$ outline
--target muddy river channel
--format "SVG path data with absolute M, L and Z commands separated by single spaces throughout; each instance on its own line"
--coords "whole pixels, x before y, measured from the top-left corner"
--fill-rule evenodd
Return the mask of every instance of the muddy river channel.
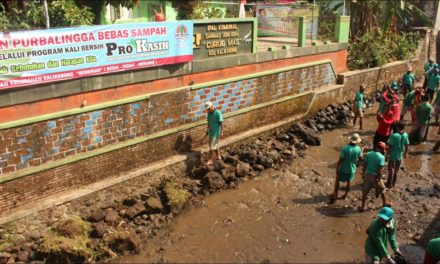
M 204 157 L 198 150 L 185 154 L 185 160 L 155 170 L 132 179 L 7 223 L 0 226 L 0 263 L 28 262 L 69 263 L 101 262 L 122 263 L 359 263 L 364 261 L 364 245 L 367 227 L 376 216 L 382 200 L 369 197 L 367 212 L 359 213 L 357 208 L 360 204 L 362 180 L 359 167 L 348 198 L 329 205 L 335 179 L 335 172 L 340 148 L 348 142 L 348 136 L 357 131 L 363 138 L 362 144 L 369 149 L 376 127 L 375 106 L 366 112 L 365 130 L 360 131 L 350 125 L 346 126 L 350 114 L 349 103 L 327 107 L 305 121 L 280 127 L 232 144 L 223 148 L 224 160 L 211 166 L 199 165 Z M 409 156 L 403 163 L 396 187 L 386 192 L 387 200 L 392 202 L 397 222 L 397 240 L 409 263 L 419 263 L 423 260 L 424 248 L 429 240 L 440 235 L 440 154 L 432 151 L 434 143 L 440 139 L 436 127 L 432 126 L 426 143 L 410 147 Z M 318 134 L 314 129 L 325 131 Z
M 367 145 L 371 142 L 376 128 L 375 109 L 371 109 L 366 116 L 365 131 L 360 131 L 350 125 L 346 128 L 323 132 L 322 137 L 322 147 L 309 147 L 304 158 L 295 159 L 281 170 L 266 170 L 256 178 L 242 183 L 235 189 L 227 190 L 205 197 L 198 207 L 187 210 L 177 217 L 156 236 L 143 243 L 139 254 L 119 258 L 115 262 L 130 263 L 159 262 L 182 263 L 206 262 L 227 263 L 305 263 L 330 262 L 335 263 L 360 262 L 364 261 L 364 244 L 366 237 L 365 230 L 377 214 L 382 201 L 369 196 L 368 209 L 364 214 L 357 211 L 361 196 L 361 168 L 358 169 L 349 197 L 345 200 L 340 199 L 334 204 L 328 205 L 329 196 L 332 192 L 339 150 L 347 141 L 347 137 L 354 132 L 359 132 Z M 410 147 L 409 157 L 404 161 L 396 188 L 386 192 L 395 210 L 398 227 L 397 239 L 409 262 L 416 263 L 422 261 L 424 247 L 429 239 L 440 235 L 440 215 L 438 211 L 440 203 L 440 154 L 432 152 L 433 143 L 440 138 L 436 134 L 437 128 L 431 127 L 427 143 Z M 340 196 L 344 193 L 341 188 Z

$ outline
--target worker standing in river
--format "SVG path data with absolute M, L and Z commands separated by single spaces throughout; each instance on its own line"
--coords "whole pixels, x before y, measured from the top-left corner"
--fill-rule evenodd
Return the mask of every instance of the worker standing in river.
M 358 210 L 363 213 L 366 209 L 365 205 L 367 197 L 371 189 L 375 188 L 376 197 L 381 196 L 383 204 L 383 206 L 387 206 L 386 198 L 384 193 L 385 187 L 382 178 L 383 169 L 385 164 L 385 160 L 386 144 L 383 142 L 379 142 L 374 148 L 374 150 L 367 153 L 365 157 L 364 168 L 363 166 L 364 183 L 362 191 L 362 203 Z
M 404 98 L 408 92 L 411 92 L 415 81 L 415 77 L 413 71 L 412 73 L 412 68 L 410 65 L 407 70 L 408 71 L 404 73 L 402 77 L 402 91 Z
M 429 96 L 423 94 L 422 99 L 422 103 L 419 104 L 416 108 L 416 119 L 413 125 L 409 135 L 410 135 L 410 142 L 413 144 L 417 144 L 424 140 L 425 135 L 428 128 L 431 117 L 432 111 L 432 107 L 429 103 Z
M 362 155 L 362 150 L 357 144 L 361 142 L 361 138 L 358 134 L 354 134 L 349 138 L 350 142 L 341 149 L 338 162 L 336 168 L 336 176 L 333 196 L 330 200 L 330 203 L 333 203 L 337 200 L 339 187 L 339 182 L 346 182 L 346 190 L 344 196 L 341 198 L 346 199 L 349 191 L 351 182 L 354 178 L 356 171 L 356 165 L 357 161 Z
M 402 160 L 407 156 L 409 142 L 408 135 L 404 130 L 405 126 L 402 122 L 396 123 L 396 132 L 391 135 L 388 142 L 388 155 L 389 159 L 388 166 L 388 177 L 386 185 L 387 188 L 391 188 L 395 186 L 397 180 L 397 176 L 401 165 Z
M 354 111 L 353 126 L 357 125 L 356 124 L 357 118 L 359 118 L 359 129 L 362 130 L 363 130 L 363 117 L 364 117 L 363 113 L 364 103 L 364 99 L 365 85 L 361 85 L 359 89 L 360 90 L 355 93 L 355 99 L 353 107 Z
M 212 102 L 208 102 L 204 105 L 208 112 L 207 119 L 208 127 L 206 133 L 209 137 L 209 146 L 210 150 L 209 157 L 207 164 L 208 165 L 212 164 L 215 160 L 220 160 L 221 158 L 219 147 L 219 140 L 222 133 L 222 124 L 223 120 L 222 113 L 213 106 Z

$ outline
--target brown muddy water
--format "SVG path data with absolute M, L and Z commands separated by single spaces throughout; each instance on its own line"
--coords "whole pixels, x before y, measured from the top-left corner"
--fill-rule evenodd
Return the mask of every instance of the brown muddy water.
M 257 178 L 240 184 L 237 188 L 210 195 L 201 202 L 199 207 L 190 209 L 175 218 L 169 226 L 160 231 L 158 235 L 144 242 L 140 254 L 119 258 L 114 262 L 123 263 L 166 262 L 175 263 L 250 263 L 333 263 L 362 262 L 364 258 L 365 229 L 376 216 L 381 200 L 370 198 L 368 212 L 358 214 L 357 207 L 360 203 L 362 181 L 359 167 L 348 200 L 339 200 L 333 205 L 327 205 L 329 195 L 332 193 L 339 150 L 347 141 L 347 137 L 354 132 L 360 133 L 366 143 L 371 142 L 376 128 L 373 108 L 366 117 L 365 131 L 359 131 L 351 126 L 322 134 L 322 146 L 308 148 L 306 158 L 295 160 L 282 171 L 266 170 Z M 419 246 L 425 244 L 431 237 L 440 235 L 439 223 L 440 187 L 440 155 L 431 151 L 435 141 L 440 139 L 436 134 L 437 128 L 431 127 L 428 142 L 417 146 L 411 146 L 409 156 L 405 161 L 396 188 L 387 192 L 395 210 L 398 223 L 397 239 L 410 262 L 415 263 L 422 261 L 423 251 Z M 345 190 L 341 189 L 340 197 Z

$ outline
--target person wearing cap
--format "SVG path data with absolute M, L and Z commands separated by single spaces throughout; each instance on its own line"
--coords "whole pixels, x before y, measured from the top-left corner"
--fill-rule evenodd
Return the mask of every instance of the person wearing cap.
M 440 70 L 437 68 L 436 67 L 433 71 L 433 75 L 429 77 L 428 83 L 426 88 L 425 93 L 428 97 L 429 95 L 429 102 L 431 103 L 432 100 L 434 95 L 438 89 L 438 87 L 440 83 L 440 77 L 439 72 Z
M 382 259 L 386 259 L 388 263 L 395 263 L 388 251 L 388 242 L 396 254 L 403 256 L 398 248 L 398 244 L 396 238 L 396 222 L 394 218 L 393 220 L 394 213 L 393 209 L 389 207 L 382 207 L 380 210 L 376 219 L 374 219 L 366 231 L 368 237 L 367 238 L 365 243 L 366 261 L 368 263 L 375 263 L 379 264 Z
M 424 68 L 425 76 L 425 78 L 423 86 L 424 90 L 426 88 L 432 71 L 436 65 L 434 62 L 434 61 L 431 57 L 426 64 L 425 62 Z
M 387 142 L 391 133 L 391 125 L 393 124 L 394 120 L 394 113 L 388 108 L 392 107 L 388 104 L 384 107 L 384 111 L 381 115 L 379 112 L 376 116 L 378 123 L 378 127 L 375 133 L 373 140 L 373 146 L 377 146 L 378 142 L 382 141 L 383 142 Z
M 208 165 L 214 163 L 212 162 L 218 159 L 221 159 L 219 148 L 219 140 L 222 133 L 222 124 L 223 120 L 222 113 L 213 106 L 212 102 L 208 102 L 204 105 L 208 111 L 207 118 L 208 128 L 205 135 L 209 135 L 210 158 L 207 163 Z
M 357 118 L 359 118 L 359 122 L 360 130 L 363 130 L 363 117 L 364 99 L 365 85 L 361 85 L 359 89 L 360 90 L 355 93 L 355 97 L 354 108 L 353 106 L 354 111 L 353 126 L 357 125 L 356 124 Z
M 415 77 L 413 71 L 412 73 L 412 68 L 413 67 L 409 66 L 406 72 L 403 74 L 402 78 L 403 92 L 404 98 L 408 92 L 412 91 L 413 86 L 415 81 Z
M 432 239 L 428 242 L 428 244 L 425 253 L 424 260 L 423 264 L 434 264 L 438 263 L 439 260 L 440 262 L 440 237 Z
M 341 149 L 338 162 L 336 168 L 336 176 L 333 196 L 330 200 L 330 203 L 333 203 L 337 200 L 339 187 L 339 182 L 346 182 L 346 190 L 344 196 L 341 198 L 346 199 L 349 191 L 351 182 L 354 178 L 356 171 L 356 165 L 357 161 L 362 155 L 362 150 L 357 144 L 362 141 L 358 133 L 356 133 L 349 137 L 350 142 Z
M 416 109 L 416 119 L 413 125 L 409 135 L 410 135 L 410 142 L 413 143 L 420 143 L 423 139 L 424 141 L 425 134 L 428 128 L 432 112 L 432 107 L 429 103 L 429 98 L 427 95 L 423 95 L 425 96 L 422 96 L 422 103 L 419 104 Z
M 407 157 L 408 149 L 409 142 L 408 135 L 404 130 L 405 126 L 402 122 L 398 122 L 396 126 L 396 132 L 391 135 L 388 142 L 388 155 L 389 159 L 388 166 L 388 172 L 389 172 L 387 181 L 386 186 L 388 188 L 394 187 L 396 183 L 398 174 L 402 160 Z
M 383 193 L 385 186 L 382 179 L 382 175 L 385 162 L 385 157 L 384 155 L 386 151 L 386 145 L 384 142 L 380 142 L 374 147 L 373 151 L 368 152 L 365 157 L 363 171 L 362 175 L 364 175 L 364 182 L 362 192 L 362 203 L 358 210 L 363 213 L 366 209 L 365 205 L 367 197 L 371 189 L 375 189 L 376 193 L 376 197 L 381 196 L 383 204 L 383 207 L 387 205 L 385 194 Z

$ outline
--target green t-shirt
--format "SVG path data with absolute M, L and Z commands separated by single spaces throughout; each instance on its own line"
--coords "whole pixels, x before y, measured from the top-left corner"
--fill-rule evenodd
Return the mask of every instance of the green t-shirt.
M 432 110 L 432 106 L 427 102 L 422 102 L 424 103 L 420 103 L 416 108 L 416 122 L 419 124 L 428 124 L 429 120 L 431 116 Z
M 356 145 L 351 144 L 347 144 L 341 149 L 339 157 L 343 159 L 343 161 L 341 165 L 340 166 L 339 171 L 350 174 L 354 174 L 356 171 L 356 165 L 357 159 L 361 156 L 362 152 L 360 147 Z
M 414 103 L 415 98 L 415 94 L 416 92 L 414 91 L 410 91 L 412 92 L 409 92 L 406 96 L 404 100 L 404 105 L 408 106 L 412 106 Z
M 427 85 L 427 89 L 429 89 L 435 91 L 437 90 L 438 84 L 440 84 L 440 75 L 434 75 L 430 77 Z
M 355 94 L 355 99 L 357 106 L 358 109 L 362 109 L 363 107 L 364 94 L 362 92 L 358 91 Z
M 375 175 L 377 175 L 378 171 L 380 167 L 384 166 L 385 162 L 385 157 L 379 152 L 373 151 L 369 151 L 371 152 L 368 152 L 365 158 L 366 168 L 366 174 Z
M 440 236 L 439 238 L 431 239 L 428 244 L 427 247 L 427 252 L 434 258 L 438 260 L 440 260 Z
M 436 97 L 436 102 L 435 100 L 436 105 L 440 106 L 440 88 L 437 92 Z
M 389 154 L 389 159 L 392 161 L 398 161 L 403 159 L 404 147 L 409 145 L 408 133 L 401 133 L 403 134 L 397 133 L 393 133 L 390 137 L 388 143 L 388 144 L 392 146 L 391 152 Z
M 404 84 L 412 85 L 413 84 L 415 80 L 414 73 L 410 72 L 411 73 L 406 72 L 405 75 L 404 73 L 402 79 Z
M 372 222 L 367 231 L 368 237 L 365 244 L 365 250 L 368 255 L 374 260 L 380 260 L 388 255 L 388 241 L 392 249 L 395 250 L 398 248 L 398 243 L 397 243 L 395 234 L 396 232 L 396 223 L 394 219 L 391 219 L 389 228 L 385 226 L 378 220 L 380 219 L 376 219 L 372 221 Z
M 221 123 L 223 122 L 223 118 L 221 112 L 218 110 L 214 110 L 211 114 L 209 111 L 207 117 L 209 129 L 209 137 L 212 138 L 218 138 L 220 137 L 221 129 Z
M 433 64 L 429 63 L 425 63 L 424 67 L 424 71 L 427 72 L 434 68 L 434 65 L 436 64 L 432 63 Z

